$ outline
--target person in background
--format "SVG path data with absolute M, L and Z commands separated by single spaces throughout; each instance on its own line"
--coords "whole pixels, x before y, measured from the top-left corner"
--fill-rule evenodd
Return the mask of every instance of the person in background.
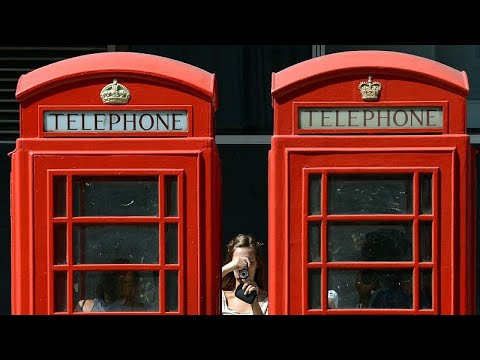
M 362 269 L 357 272 L 357 274 L 355 286 L 358 292 L 358 299 L 357 308 L 368 308 L 371 306 L 372 298 L 377 294 L 379 285 L 377 274 L 375 270 L 367 269 Z
M 225 262 L 222 268 L 222 288 L 221 293 L 222 315 L 268 315 L 268 295 L 265 289 L 264 266 L 261 249 L 262 244 L 257 241 L 254 237 L 250 235 L 239 234 L 229 242 L 227 246 L 227 252 L 225 258 Z M 245 295 L 249 295 L 256 291 L 257 295 L 251 304 L 241 299 L 235 295 L 236 290 L 239 286 Z M 245 277 L 241 278 L 242 273 Z
M 95 290 L 95 297 L 91 299 L 80 300 L 75 307 L 75 312 L 110 312 L 141 311 L 146 311 L 145 304 L 137 301 L 138 281 L 138 273 L 135 271 L 105 271 L 101 273 L 100 281 Z M 129 263 L 125 261 L 117 260 L 113 263 Z
M 411 309 L 413 308 L 413 297 L 412 276 L 412 272 L 408 270 L 399 270 L 388 273 L 390 278 L 388 287 L 378 291 L 372 297 L 369 307 L 376 308 Z M 420 309 L 431 309 L 431 302 L 424 289 L 420 288 L 419 295 L 419 303 Z

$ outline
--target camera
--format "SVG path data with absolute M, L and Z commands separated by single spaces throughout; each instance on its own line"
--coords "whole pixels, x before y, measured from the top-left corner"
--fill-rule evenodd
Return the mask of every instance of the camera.
M 248 268 L 244 268 L 239 271 L 239 278 L 242 279 L 247 279 L 249 276 Z
M 235 294 L 236 297 L 252 305 L 257 295 L 257 291 L 253 291 L 249 294 L 245 294 L 243 288 L 244 284 L 240 283 L 236 289 Z M 238 273 L 239 278 L 243 280 L 248 279 L 249 275 L 248 267 L 246 267 L 240 270 L 239 271 L 239 275 Z

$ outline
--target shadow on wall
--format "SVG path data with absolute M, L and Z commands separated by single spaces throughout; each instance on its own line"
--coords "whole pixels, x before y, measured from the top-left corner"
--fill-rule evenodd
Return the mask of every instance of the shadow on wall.
M 255 145 L 218 145 L 220 155 L 222 163 L 222 251 L 222 264 L 227 243 L 239 233 L 250 234 L 265 245 L 262 248 L 265 267 L 268 271 L 268 153 L 271 144 L 257 144 Z

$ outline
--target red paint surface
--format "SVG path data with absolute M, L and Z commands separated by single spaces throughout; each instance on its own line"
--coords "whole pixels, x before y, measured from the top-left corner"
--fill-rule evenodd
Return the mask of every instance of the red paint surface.
M 17 97 L 20 102 L 21 133 L 12 156 L 11 200 L 12 210 L 12 314 L 53 314 L 54 275 L 55 271 L 66 271 L 68 275 L 67 313 L 73 313 L 72 274 L 75 270 L 106 270 L 113 265 L 75 265 L 72 260 L 71 227 L 84 219 L 72 217 L 71 209 L 65 218 L 53 218 L 52 173 L 71 177 L 79 174 L 106 175 L 138 174 L 159 176 L 179 174 L 179 264 L 127 265 L 131 269 L 158 270 L 162 276 L 165 270 L 179 270 L 179 314 L 217 314 L 219 310 L 220 279 L 219 274 L 221 254 L 220 237 L 221 213 L 220 161 L 214 138 L 213 116 L 217 106 L 216 81 L 214 75 L 193 66 L 157 56 L 132 53 L 101 53 L 71 58 L 33 71 L 21 77 L 17 89 Z M 152 109 L 168 109 L 185 108 L 190 110 L 190 132 L 180 137 L 171 137 L 168 133 L 106 134 L 78 133 L 73 135 L 43 133 L 43 110 L 73 109 L 78 111 L 99 110 L 137 110 Z M 67 249 L 69 261 L 64 265 L 53 264 L 53 223 L 67 223 Z M 125 105 L 104 105 L 99 95 L 104 86 L 111 83 L 114 78 L 131 92 L 130 102 Z M 159 218 L 144 217 L 139 221 L 152 222 L 165 221 L 160 213 Z M 118 222 L 123 224 L 137 220 L 123 216 Z M 102 219 L 89 218 L 90 223 L 102 222 Z M 72 193 L 67 191 L 67 196 L 70 201 Z M 164 314 L 162 309 L 154 314 Z
M 356 51 L 328 55 L 302 62 L 272 75 L 272 93 L 274 113 L 274 133 L 269 159 L 269 314 L 278 314 L 473 314 L 475 305 L 475 248 L 476 236 L 474 207 L 475 197 L 475 164 L 466 130 L 466 99 L 469 89 L 466 74 L 434 61 L 409 54 L 378 51 Z M 362 267 L 356 262 L 330 263 L 325 255 L 327 250 L 326 229 L 322 228 L 322 260 L 313 264 L 307 261 L 308 240 L 306 225 L 309 219 L 306 194 L 308 172 L 327 174 L 337 173 L 404 172 L 418 174 L 424 171 L 432 172 L 434 180 L 433 197 L 434 212 L 429 219 L 434 221 L 432 263 L 419 264 L 418 252 L 411 263 L 396 266 L 413 268 L 416 275 L 421 268 L 433 269 L 433 305 L 431 310 L 420 310 L 417 295 L 413 310 L 335 309 L 308 310 L 307 269 L 316 267 L 322 270 L 321 292 L 322 304 L 326 304 L 328 287 L 327 274 L 329 269 Z M 442 104 L 444 129 L 428 132 L 422 130 L 402 131 L 339 129 L 334 130 L 322 129 L 304 131 L 298 129 L 298 107 L 360 107 L 431 106 L 431 104 Z M 361 81 L 366 81 L 369 76 L 383 85 L 378 101 L 363 102 L 358 86 Z M 333 221 L 336 217 L 326 213 L 326 200 L 322 198 L 322 214 L 314 219 L 324 222 Z M 415 222 L 422 218 L 415 203 L 413 213 L 404 218 Z M 376 263 L 373 267 L 392 267 L 393 263 Z M 343 215 L 342 219 L 352 221 L 356 216 Z M 385 220 L 393 220 L 392 216 L 382 215 Z

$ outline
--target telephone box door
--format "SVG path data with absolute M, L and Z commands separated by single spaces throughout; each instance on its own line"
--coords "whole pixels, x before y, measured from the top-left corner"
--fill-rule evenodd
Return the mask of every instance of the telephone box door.
M 128 271 L 134 274 L 135 288 L 130 299 L 132 307 L 114 308 L 110 311 L 147 312 L 159 314 L 194 314 L 199 312 L 197 299 L 199 290 L 198 242 L 188 240 L 198 238 L 199 175 L 198 156 L 193 154 L 122 155 L 108 156 L 91 155 L 59 156 L 38 155 L 34 159 L 34 187 L 36 191 L 34 208 L 35 294 L 35 314 L 75 313 L 80 300 L 99 297 L 99 284 L 107 273 L 124 274 Z M 118 275 L 114 281 L 121 282 L 122 276 Z
M 451 312 L 453 290 L 451 281 L 453 252 L 452 241 L 453 218 L 452 211 L 454 182 L 452 167 L 455 162 L 454 153 L 449 148 L 424 149 L 420 151 L 399 148 L 376 150 L 371 148 L 337 149 L 295 151 L 289 158 L 290 225 L 289 230 L 289 314 L 349 313 L 378 313 L 388 309 L 388 313 L 431 313 Z M 301 290 L 292 284 L 300 284 Z

